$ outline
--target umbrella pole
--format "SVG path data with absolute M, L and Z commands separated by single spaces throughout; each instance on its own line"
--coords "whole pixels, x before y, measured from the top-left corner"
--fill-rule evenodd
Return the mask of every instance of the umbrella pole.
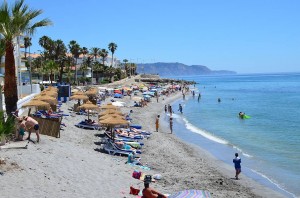
M 89 109 L 88 111 L 88 121 L 89 119 Z

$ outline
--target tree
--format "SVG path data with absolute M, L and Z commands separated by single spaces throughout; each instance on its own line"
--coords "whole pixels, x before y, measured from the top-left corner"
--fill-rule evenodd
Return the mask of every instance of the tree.
M 94 58 L 94 62 L 95 62 L 98 55 L 101 49 L 96 47 L 92 47 L 90 50 L 91 56 L 92 54 Z M 91 76 L 93 79 L 93 66 L 92 64 L 91 71 Z
M 74 78 L 76 83 L 77 83 L 77 61 L 79 57 L 82 52 L 82 49 L 81 49 L 79 44 L 74 40 L 71 40 L 68 46 L 71 54 L 72 54 L 74 59 L 75 59 L 75 74 Z
M 117 44 L 116 44 L 112 42 L 110 44 L 109 42 L 108 49 L 111 51 L 112 55 L 112 68 L 114 65 L 114 61 L 113 56 L 114 54 L 117 49 Z
M 57 73 L 57 72 L 59 68 L 58 64 L 54 61 L 52 60 L 50 60 L 46 62 L 43 68 L 44 73 L 49 75 L 51 83 L 52 86 L 52 81 L 56 79 L 54 79 L 54 74 Z
M 106 49 L 102 49 L 99 53 L 100 58 L 101 56 L 103 67 L 105 65 L 105 61 L 108 55 L 108 51 Z
M 86 47 L 82 47 L 81 52 L 82 53 L 84 57 L 89 53 L 88 49 Z
M 98 85 L 99 81 L 99 72 L 103 72 L 104 70 L 104 66 L 99 62 L 97 61 L 92 64 L 94 64 L 93 69 L 94 67 L 94 71 L 96 71 L 96 82 Z
M 24 41 L 25 53 L 25 60 L 27 57 L 27 48 L 31 46 L 32 45 L 31 40 L 31 38 L 29 37 L 24 37 Z
M 88 69 L 90 66 L 92 62 L 92 59 L 89 55 L 85 60 L 84 58 L 82 65 L 81 63 L 80 71 L 82 72 L 82 76 L 85 77 L 85 72 L 89 70 Z
M 14 39 L 18 39 L 21 34 L 31 35 L 35 32 L 37 28 L 50 25 L 52 21 L 45 19 L 35 22 L 33 20 L 42 14 L 42 10 L 31 9 L 28 5 L 24 4 L 24 0 L 18 0 L 12 5 L 11 9 L 8 5 L 6 1 L 0 6 L 0 32 L 1 36 L 5 39 L 6 48 L 5 61 L 5 89 L 4 91 L 6 107 L 6 112 L 9 114 L 17 109 L 17 104 L 18 98 L 16 74 L 14 52 Z

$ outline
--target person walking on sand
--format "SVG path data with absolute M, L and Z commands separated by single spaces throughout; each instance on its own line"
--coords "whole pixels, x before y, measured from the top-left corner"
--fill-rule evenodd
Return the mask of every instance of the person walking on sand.
M 156 132 L 158 132 L 159 125 L 159 121 L 160 115 L 157 115 L 155 123 L 156 127 Z
M 174 118 L 170 117 L 170 129 L 172 135 L 173 129 L 173 119 Z
M 165 112 L 166 114 L 168 110 L 167 107 L 167 106 L 166 104 L 164 108 Z
M 27 139 L 30 140 L 31 132 L 37 133 L 36 134 L 37 138 L 37 142 L 41 141 L 40 140 L 39 131 L 39 124 L 36 120 L 29 116 L 24 116 L 23 119 L 25 122 L 22 123 L 21 126 L 22 127 L 26 128 L 28 130 L 29 134 Z
M 236 175 L 235 176 L 236 180 L 238 180 L 238 176 L 241 172 L 241 158 L 238 157 L 238 153 L 235 153 L 235 158 L 233 159 L 234 167 L 235 165 Z

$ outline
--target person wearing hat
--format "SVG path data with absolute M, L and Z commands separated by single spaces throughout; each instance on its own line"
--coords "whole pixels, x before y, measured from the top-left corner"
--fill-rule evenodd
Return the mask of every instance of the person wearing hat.
M 146 175 L 144 181 L 144 189 L 142 190 L 142 194 L 143 194 L 142 198 L 166 198 L 168 197 L 160 193 L 154 189 L 149 186 L 149 183 L 150 185 L 152 179 L 150 175 Z

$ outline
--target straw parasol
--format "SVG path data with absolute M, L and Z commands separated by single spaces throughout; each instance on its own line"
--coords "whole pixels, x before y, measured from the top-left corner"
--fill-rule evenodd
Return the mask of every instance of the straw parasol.
M 40 95 L 34 98 L 36 98 L 36 99 L 50 103 L 52 105 L 56 105 L 58 103 L 57 99 L 47 95 Z
M 98 94 L 98 90 L 96 88 L 93 88 L 89 89 L 89 90 L 84 93 L 89 96 L 93 96 Z
M 109 114 L 114 114 L 123 115 L 123 113 L 116 109 L 108 109 L 104 111 L 99 114 L 101 116 L 103 116 Z
M 75 99 L 80 100 L 88 100 L 88 96 L 79 94 L 80 95 L 74 95 L 70 97 L 71 100 Z
M 120 125 L 127 125 L 129 124 L 128 121 L 124 120 L 126 119 L 119 118 L 116 116 L 111 116 L 111 117 L 104 120 L 100 120 L 99 123 L 105 125 L 111 126 L 111 130 L 112 128 L 113 129 L 113 126 Z M 114 134 L 113 130 L 112 131 L 113 137 L 113 139 L 115 135 Z
M 80 109 L 92 110 L 96 110 L 100 108 L 98 106 L 93 104 L 92 102 L 88 101 L 86 103 L 78 107 Z M 88 112 L 88 120 L 89 118 L 89 110 Z
M 76 91 L 78 92 L 73 93 L 73 95 L 87 95 L 85 93 L 81 91 Z
M 36 99 L 32 99 L 31 101 L 21 106 L 24 107 L 34 107 L 32 106 L 37 107 L 46 107 L 48 109 L 50 106 L 50 104 L 46 102 Z
M 108 118 L 114 117 L 124 119 L 124 116 L 117 114 L 107 114 L 102 116 L 98 119 L 100 120 L 104 120 Z
M 100 107 L 102 109 L 116 109 L 119 108 L 113 105 L 111 104 L 113 103 L 109 103 Z
M 55 91 L 48 91 L 46 90 L 42 92 L 41 95 L 45 94 L 49 96 L 57 97 L 58 93 Z

